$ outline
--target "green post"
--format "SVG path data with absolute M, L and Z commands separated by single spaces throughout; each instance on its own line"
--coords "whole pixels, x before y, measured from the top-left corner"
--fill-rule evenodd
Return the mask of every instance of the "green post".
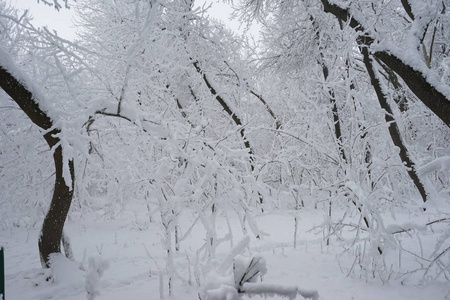
M 2 247 L 0 247 L 0 296 L 1 296 L 0 300 L 5 300 L 5 283 L 4 262 L 4 248 Z

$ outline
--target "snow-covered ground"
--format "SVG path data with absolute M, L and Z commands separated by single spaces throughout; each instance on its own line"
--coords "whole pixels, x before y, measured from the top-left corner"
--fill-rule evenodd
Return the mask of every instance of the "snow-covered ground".
M 55 258 L 52 269 L 44 271 L 40 266 L 37 245 L 39 226 L 33 229 L 14 227 L 0 232 L 0 241 L 5 246 L 6 300 L 51 299 L 65 300 L 86 299 L 124 300 L 157 299 L 198 299 L 197 280 L 202 280 L 203 287 L 208 280 L 213 284 L 219 280 L 214 275 L 232 249 L 247 244 L 239 222 L 229 217 L 230 225 L 223 216 L 216 219 L 217 236 L 222 237 L 231 232 L 232 239 L 221 243 L 215 250 L 215 257 L 208 257 L 205 252 L 196 252 L 205 244 L 203 227 L 199 225 L 194 226 L 188 238 L 180 243 L 180 249 L 173 256 L 175 277 L 172 281 L 173 295 L 168 295 L 168 276 L 165 270 L 167 253 L 163 246 L 163 231 L 156 219 L 151 223 L 141 214 L 131 212 L 113 220 L 97 215 L 78 215 L 73 213 L 66 227 L 66 232 L 70 237 L 76 263 L 61 257 Z M 448 282 L 429 282 L 420 286 L 394 279 L 385 284 L 378 280 L 347 276 L 351 257 L 341 256 L 338 264 L 338 257 L 342 250 L 333 244 L 327 247 L 321 235 L 313 233 L 310 228 L 323 222 L 322 212 L 312 210 L 302 210 L 296 215 L 300 219 L 297 234 L 297 245 L 294 249 L 294 216 L 287 212 L 268 213 L 260 215 L 256 219 L 261 230 L 267 234 L 258 239 L 248 231 L 250 241 L 242 255 L 250 257 L 261 256 L 266 260 L 267 273 L 263 277 L 264 282 L 277 285 L 296 286 L 302 289 L 317 290 L 321 299 L 334 300 L 419 300 L 450 299 L 450 287 Z M 193 215 L 179 220 L 179 227 L 187 231 L 195 219 Z M 207 274 L 208 268 L 212 270 L 206 278 L 199 278 L 199 274 Z M 229 276 L 232 271 L 229 267 L 222 273 Z M 270 299 L 283 299 L 280 295 Z M 260 295 L 251 299 L 263 299 Z M 86 289 L 92 293 L 89 298 Z M 249 298 L 242 294 L 242 299 Z M 303 299 L 299 294 L 296 299 Z

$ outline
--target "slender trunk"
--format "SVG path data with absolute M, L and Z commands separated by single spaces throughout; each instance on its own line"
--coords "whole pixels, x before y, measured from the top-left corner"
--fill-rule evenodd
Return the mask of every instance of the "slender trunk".
M 369 142 L 370 141 L 366 141 L 368 131 L 366 131 L 366 129 L 364 125 L 358 120 L 358 130 L 363 133 L 360 136 L 361 140 L 365 141 L 364 142 L 364 160 L 367 171 L 369 182 L 372 190 L 374 189 L 375 185 L 372 176 L 371 168 L 372 160 L 371 146 Z M 350 90 L 352 91 L 356 90 L 356 86 L 354 82 L 352 81 L 351 80 L 350 86 Z M 357 110 L 357 106 L 356 99 L 352 96 L 355 113 Z M 347 68 L 347 72 L 349 69 L 349 64 L 348 59 L 346 63 Z M 363 118 L 364 120 L 364 116 L 363 114 Z
M 217 92 L 215 88 L 214 88 L 197 62 L 194 62 L 193 64 L 197 72 L 202 76 L 203 80 L 208 88 L 210 92 L 216 99 L 225 111 L 232 119 L 236 125 L 242 127 L 239 131 L 245 147 L 247 149 L 249 156 L 249 160 L 252 173 L 255 168 L 254 157 L 254 153 L 249 141 L 245 134 L 245 130 L 243 127 L 242 121 L 240 119 L 221 96 Z
M 363 55 L 363 60 L 375 91 L 381 107 L 385 110 L 385 119 L 389 126 L 389 132 L 395 146 L 399 148 L 399 155 L 401 160 L 406 166 L 408 174 L 418 190 L 422 198 L 423 202 L 427 202 L 427 195 L 425 188 L 418 175 L 415 169 L 415 165 L 409 154 L 408 150 L 401 137 L 399 128 L 393 116 L 393 112 L 388 102 L 386 95 L 383 91 L 379 79 L 376 75 L 372 60 L 369 55 L 367 47 L 361 47 L 361 52 Z
M 335 137 L 337 142 L 338 146 L 339 153 L 344 162 L 347 163 L 347 160 L 343 146 L 342 133 L 341 128 L 341 124 L 337 106 L 335 96 L 334 90 L 328 89 L 329 98 L 332 109 L 333 120 Z M 328 79 L 329 75 L 329 70 L 327 66 L 324 61 L 324 56 L 322 52 L 320 54 L 320 58 L 318 61 L 319 65 L 321 65 L 325 83 Z M 310 14 L 309 18 L 316 32 L 316 40 L 320 50 L 321 49 L 320 44 L 320 39 L 319 28 L 313 16 Z
M 342 133 L 341 128 L 341 124 L 337 106 L 334 92 L 333 90 L 329 90 L 328 92 L 330 97 L 329 96 L 330 103 L 332 106 L 332 110 L 334 129 L 335 137 L 338 144 L 338 146 L 339 152 L 344 162 L 347 162 L 347 160 L 343 146 Z M 329 71 L 327 66 L 323 63 L 322 64 L 322 69 L 325 81 L 327 81 L 329 75 Z
M 255 171 L 255 159 L 253 150 L 248 139 L 245 134 L 245 128 L 244 128 L 241 120 L 221 96 L 217 92 L 208 79 L 206 75 L 200 67 L 197 61 L 193 63 L 196 70 L 202 77 L 211 94 L 213 95 L 222 107 L 232 119 L 236 125 L 242 127 L 239 131 L 245 147 L 248 151 L 249 157 L 250 168 L 252 172 Z M 258 190 L 259 203 L 262 204 L 264 203 L 264 199 L 261 193 Z

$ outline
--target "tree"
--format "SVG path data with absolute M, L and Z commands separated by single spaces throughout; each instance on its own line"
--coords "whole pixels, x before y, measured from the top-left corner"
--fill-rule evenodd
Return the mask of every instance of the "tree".
M 420 46 L 427 32 L 428 25 L 439 19 L 439 16 L 445 14 L 445 4 L 441 1 L 435 1 L 429 10 L 420 10 L 421 14 L 419 18 L 415 18 L 412 12 L 412 7 L 419 9 L 420 3 L 413 1 L 402 1 L 403 7 L 408 15 L 412 18 L 412 22 L 406 26 L 409 27 L 409 37 L 413 43 L 417 45 L 417 49 L 412 49 L 415 57 L 408 60 L 401 53 L 399 48 L 385 43 L 385 47 L 381 47 L 372 51 L 372 55 L 377 58 L 401 77 L 415 95 L 437 116 L 450 128 L 450 99 L 448 86 L 441 86 L 436 80 L 437 74 L 430 73 L 425 62 L 423 61 Z M 356 16 L 351 7 L 342 6 L 336 3 L 326 0 L 322 0 L 323 8 L 324 11 L 332 14 L 344 22 L 348 22 L 349 26 L 359 33 L 358 44 L 368 46 L 381 44 L 381 39 L 376 36 L 376 28 L 366 28 L 367 20 L 359 20 Z M 363 5 L 356 9 L 360 9 L 367 5 Z
M 142 165 L 145 172 L 139 173 L 142 167 L 136 168 L 136 174 L 151 173 L 160 168 L 162 181 L 144 180 L 145 185 L 135 191 L 148 198 L 149 191 L 156 192 L 168 235 L 177 228 L 170 225 L 178 213 L 175 203 L 180 197 L 195 198 L 198 203 L 207 203 L 213 196 L 212 209 L 214 214 L 219 205 L 218 196 L 224 197 L 227 190 L 241 190 L 235 195 L 229 195 L 232 205 L 241 205 L 239 199 L 261 197 L 254 179 L 249 181 L 247 163 L 253 170 L 253 154 L 244 134 L 244 123 L 236 122 L 239 108 L 232 108 L 232 102 L 239 103 L 239 87 L 235 84 L 233 97 L 226 104 L 222 91 L 212 88 L 212 77 L 199 74 L 192 57 L 202 60 L 206 52 L 187 52 L 189 47 L 195 48 L 200 34 L 216 34 L 222 38 L 229 38 L 235 47 L 238 43 L 218 27 L 208 25 L 192 10 L 189 4 L 167 1 L 166 5 L 139 2 L 114 4 L 95 1 L 80 8 L 83 17 L 89 18 L 95 13 L 104 13 L 100 18 L 89 19 L 85 31 L 101 33 L 78 43 L 68 42 L 47 31 L 34 28 L 26 16 L 4 15 L 2 20 L 8 30 L 2 31 L 5 53 L 2 65 L 2 87 L 37 126 L 43 130 L 45 139 L 52 149 L 56 171 L 56 181 L 52 203 L 45 219 L 39 244 L 43 266 L 50 266 L 50 254 L 59 253 L 63 227 L 74 194 L 79 205 L 85 205 L 91 199 L 116 189 L 118 197 L 125 194 L 124 184 L 137 177 L 130 176 L 123 164 L 110 164 L 101 149 L 110 145 L 112 136 L 123 140 L 123 132 L 132 132 L 131 137 L 140 136 L 137 142 L 129 142 L 129 146 L 136 144 L 143 146 L 141 154 L 152 149 L 159 155 L 136 157 L 139 162 L 145 157 L 149 160 Z M 188 153 L 195 152 L 195 156 L 203 155 L 202 148 L 210 149 L 216 158 L 206 157 L 188 160 Z M 75 185 L 75 172 L 82 162 L 90 173 L 82 172 L 77 180 L 83 184 Z M 102 8 L 117 4 L 119 15 L 108 15 Z M 225 138 L 218 133 L 229 127 L 233 130 L 238 127 L 237 136 L 233 133 Z M 245 84 L 245 91 L 264 104 L 263 98 L 254 91 L 250 94 L 247 80 Z M 98 168 L 98 163 L 117 170 L 108 174 Z M 249 151 L 234 155 L 235 148 L 239 151 L 241 141 Z M 191 169 L 190 185 L 180 177 Z M 30 62 L 23 73 L 17 65 L 25 61 Z M 120 146 L 114 145 L 113 157 L 120 157 Z M 46 89 L 46 97 L 36 87 L 36 81 Z M 100 186 L 91 177 L 99 175 L 103 181 Z M 196 195 L 195 187 L 205 189 L 204 195 Z M 32 71 L 33 79 L 25 79 L 27 68 Z M 242 215 L 243 225 L 250 218 L 245 211 Z M 144 149 L 156 137 L 158 142 L 148 149 Z M 216 170 L 211 178 L 205 179 L 210 169 Z M 104 128 L 109 125 L 117 130 L 114 134 Z M 209 42 L 209 50 L 217 51 L 218 47 Z M 253 185 L 255 192 L 250 192 L 244 185 Z M 100 129 L 105 130 L 105 134 L 92 135 Z M 220 106 L 208 104 L 214 98 Z M 107 31 L 112 23 L 117 31 Z M 202 64 L 202 72 L 206 72 L 208 65 Z M 215 131 L 205 127 L 210 124 L 214 125 Z M 58 99 L 52 105 L 47 98 Z M 224 60 L 230 70 L 231 60 Z M 176 136 L 182 137 L 186 142 L 182 144 Z M 217 118 L 220 122 L 210 122 L 211 118 Z M 205 118 L 199 120 L 197 116 L 205 114 Z M 177 184 L 181 189 L 172 189 Z M 189 136 L 195 131 L 194 139 Z M 234 123 L 228 125 L 230 118 Z
M 60 129 L 54 129 L 54 122 L 50 118 L 40 107 L 36 100 L 37 96 L 29 90 L 35 90 L 25 86 L 23 79 L 19 76 L 15 77 L 4 67 L 0 65 L 0 85 L 5 92 L 13 99 L 30 119 L 31 121 L 44 130 L 49 131 L 43 136 L 51 149 L 52 147 L 55 167 L 55 183 L 53 195 L 49 210 L 45 218 L 42 229 L 41 236 L 39 240 L 39 248 L 42 264 L 49 268 L 49 258 L 51 254 L 61 252 L 60 247 L 63 234 L 63 227 L 72 201 L 75 178 L 73 160 L 69 160 L 69 168 L 71 183 L 67 184 L 63 175 L 64 163 L 63 151 L 58 136 Z M 17 72 L 11 65 L 7 65 L 12 69 Z M 5 52 L 1 54 L 7 55 Z
M 364 258 L 375 263 L 361 267 L 383 275 L 381 258 L 385 252 L 391 249 L 398 249 L 392 241 L 392 235 L 384 230 L 380 213 L 393 205 L 408 202 L 413 189 L 404 187 L 413 183 L 424 203 L 440 184 L 440 179 L 431 182 L 423 176 L 419 176 L 420 165 L 414 162 L 433 161 L 436 157 L 422 141 L 412 138 L 413 134 L 423 136 L 434 128 L 430 123 L 438 122 L 438 132 L 448 132 L 448 121 L 449 97 L 448 75 L 443 71 L 447 46 L 442 46 L 438 52 L 437 45 L 447 45 L 447 40 L 436 38 L 448 35 L 442 26 L 446 21 L 445 4 L 441 1 L 434 1 L 429 5 L 411 1 L 394 2 L 388 1 L 241 1 L 238 11 L 244 20 L 260 19 L 264 27 L 261 56 L 260 61 L 266 76 L 271 72 L 273 77 L 289 78 L 301 87 L 289 86 L 294 99 L 302 102 L 302 116 L 305 124 L 310 116 L 314 113 L 317 124 L 326 102 L 328 112 L 333 122 L 321 127 L 300 147 L 311 147 L 318 157 L 321 143 L 334 150 L 327 153 L 335 159 L 329 165 L 317 167 L 323 174 L 315 179 L 302 156 L 297 156 L 298 169 L 308 171 L 308 179 L 323 192 L 328 192 L 326 212 L 329 220 L 323 228 L 327 239 L 335 234 L 340 241 L 340 233 L 352 220 L 348 215 L 359 216 L 358 225 L 350 225 L 356 229 L 355 239 L 344 243 L 344 247 L 351 247 L 356 255 L 368 255 L 357 251 L 362 240 L 357 237 L 361 230 L 366 233 L 367 240 L 378 254 Z M 303 127 L 291 127 L 297 139 L 312 127 L 311 123 Z M 347 206 L 342 216 L 331 215 L 331 205 L 343 207 Z M 308 110 L 303 107 L 313 99 L 317 104 Z M 448 140 L 443 133 L 439 142 L 448 147 Z M 415 113 L 415 117 L 406 109 L 405 102 Z M 390 103 L 397 99 L 399 107 Z M 326 132 L 333 139 L 323 137 Z M 381 135 L 380 128 L 386 128 Z M 294 108 L 294 100 L 289 103 Z
M 52 200 L 44 221 L 39 242 L 39 249 L 43 266 L 49 267 L 50 254 L 60 252 L 60 247 L 63 234 L 63 227 L 72 201 L 75 178 L 73 160 L 64 156 L 60 137 L 61 131 L 56 124 L 58 120 L 54 120 L 42 107 L 45 100 L 40 91 L 15 64 L 8 53 L 4 49 L 0 49 L 0 86 L 16 103 L 35 125 L 39 127 L 45 132 L 44 137 L 49 147 L 52 149 L 55 168 L 55 182 Z
M 39 29 L 34 27 L 27 12 L 21 13 L 2 4 L 0 20 L 3 29 L 0 35 L 1 45 L 0 49 L 1 87 L 9 97 L 1 100 L 8 102 L 12 99 L 38 129 L 37 131 L 43 135 L 53 157 L 55 182 L 51 204 L 41 203 L 40 199 L 50 189 L 44 180 L 26 194 L 26 201 L 30 206 L 41 205 L 45 216 L 39 240 L 39 252 L 43 267 L 50 267 L 51 255 L 61 253 L 61 241 L 63 241 L 65 254 L 71 256 L 70 244 L 64 238 L 63 229 L 75 192 L 76 159 L 80 153 L 87 155 L 86 137 L 81 129 L 91 110 L 95 110 L 95 105 L 89 105 L 90 96 L 84 80 L 89 71 L 89 67 L 83 64 L 83 51 L 71 42 L 65 40 L 45 28 Z M 39 154 L 32 162 L 30 168 L 44 166 L 49 162 L 43 162 Z M 19 190 L 24 188 L 18 185 L 24 181 L 18 181 L 9 184 Z
M 267 194 L 268 187 L 257 180 L 257 153 L 253 152 L 252 141 L 247 134 L 251 127 L 244 105 L 246 101 L 256 103 L 264 113 L 263 118 L 275 123 L 273 111 L 269 111 L 267 102 L 251 87 L 252 81 L 242 70 L 245 62 L 240 58 L 241 42 L 220 25 L 204 19 L 201 13 L 192 9 L 189 2 L 169 1 L 157 2 L 133 1 L 129 2 L 83 1 L 79 8 L 84 27 L 81 44 L 97 55 L 87 58 L 102 82 L 108 82 L 99 92 L 105 105 L 90 116 L 89 128 L 95 141 L 92 156 L 86 163 L 87 176 L 78 178 L 86 198 L 108 198 L 108 206 L 145 202 L 150 214 L 157 211 L 163 230 L 163 246 L 167 254 L 167 270 L 169 283 L 178 274 L 173 265 L 173 253 L 180 250 L 185 236 L 177 224 L 184 207 L 192 207 L 197 217 L 195 221 L 202 223 L 206 230 L 205 242 L 198 251 L 210 259 L 219 245 L 231 237 L 221 238 L 216 232 L 215 219 L 222 213 L 232 210 L 238 214 L 243 230 L 249 228 L 257 236 L 261 235 L 252 218 L 253 207 Z

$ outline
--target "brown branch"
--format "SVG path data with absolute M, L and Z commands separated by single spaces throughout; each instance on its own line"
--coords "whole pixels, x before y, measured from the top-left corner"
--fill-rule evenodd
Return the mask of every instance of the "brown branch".
M 334 90 L 330 89 L 328 91 L 330 104 L 332 105 L 332 110 L 334 129 L 335 136 L 338 146 L 339 152 L 344 162 L 347 162 L 347 160 L 344 147 L 343 148 L 343 143 L 341 125 L 339 114 L 336 101 Z M 319 61 L 319 64 L 321 64 L 324 77 L 325 81 L 327 81 L 329 74 L 329 70 L 325 63 L 320 63 Z
M 28 117 L 31 121 L 39 127 L 45 130 L 49 130 L 53 126 L 53 122 L 49 116 L 40 108 L 38 102 L 36 101 L 34 96 L 27 87 L 14 77 L 11 73 L 1 66 L 0 67 L 0 86 L 17 104 Z
M 393 71 L 378 59 L 376 57 L 375 59 L 377 62 L 383 69 L 386 73 L 388 75 L 384 77 L 388 80 L 393 86 L 397 94 L 393 99 L 397 104 L 399 108 L 402 113 L 407 111 L 408 107 L 408 100 L 405 94 L 401 92 L 402 88 L 402 85 L 401 85 L 395 72 Z
M 133 123 L 131 119 L 122 115 L 119 113 L 110 113 L 103 111 L 96 111 L 95 114 L 98 114 L 108 116 L 114 117 L 121 118 Z
M 373 54 L 375 57 L 379 59 L 401 77 L 409 88 L 416 96 L 448 126 L 450 127 L 450 100 L 427 81 L 424 74 L 405 63 L 399 58 L 389 53 L 380 51 Z

